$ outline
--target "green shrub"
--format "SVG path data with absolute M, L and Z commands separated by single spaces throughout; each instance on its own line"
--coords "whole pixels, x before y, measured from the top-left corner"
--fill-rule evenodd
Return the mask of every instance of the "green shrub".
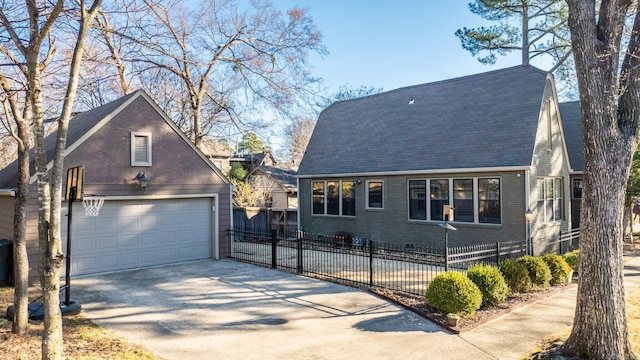
M 548 287 L 551 279 L 551 273 L 547 265 L 540 257 L 536 257 L 528 255 L 523 256 L 516 260 L 525 265 L 529 274 L 532 284 L 543 288 Z
M 550 281 L 551 285 L 555 285 L 566 284 L 568 280 L 568 276 L 571 270 L 571 268 L 567 263 L 560 255 L 554 254 L 547 254 L 542 257 L 542 260 L 546 263 L 550 270 L 551 275 L 551 279 Z
M 508 259 L 499 263 L 498 267 L 510 289 L 517 292 L 527 292 L 531 290 L 532 284 L 528 271 L 524 264 L 522 264 L 512 259 Z
M 566 253 L 562 256 L 567 263 L 574 271 L 578 271 L 579 263 L 579 250 L 576 250 Z
M 470 267 L 467 272 L 467 277 L 473 281 L 482 293 L 483 300 L 483 304 L 497 304 L 505 300 L 508 296 L 510 292 L 509 288 L 498 268 L 492 266 L 477 264 Z
M 468 278 L 461 273 L 457 272 L 446 272 L 438 275 L 430 282 L 426 294 L 426 298 L 429 304 L 433 306 L 445 314 L 450 313 L 457 313 L 464 312 L 468 314 L 473 314 L 481 306 L 482 300 L 482 294 L 476 285 Z

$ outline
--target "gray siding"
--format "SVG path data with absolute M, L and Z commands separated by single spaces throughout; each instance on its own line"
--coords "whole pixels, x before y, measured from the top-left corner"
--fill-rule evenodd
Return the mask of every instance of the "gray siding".
M 14 197 L 8 196 L 0 196 L 0 239 L 13 239 L 14 200 Z
M 558 106 L 553 91 L 553 85 L 548 80 L 542 101 L 541 114 L 535 143 L 534 154 L 530 175 L 530 197 L 529 206 L 534 214 L 534 218 L 532 222 L 532 240 L 535 253 L 553 250 L 545 245 L 550 241 L 556 240 L 560 231 L 565 232 L 569 230 L 572 213 L 570 178 L 566 150 L 560 127 Z M 546 177 L 561 177 L 563 181 L 563 211 L 564 219 L 560 221 L 545 221 L 542 210 L 538 205 L 538 195 L 541 190 L 537 186 L 537 179 Z M 550 151 L 547 143 L 548 135 L 547 117 L 549 113 L 547 109 L 549 99 L 550 104 L 552 144 Z
M 458 179 L 480 177 L 499 177 L 501 181 L 501 198 L 502 224 L 475 224 L 459 222 L 452 223 L 458 230 L 449 233 L 450 245 L 465 245 L 477 243 L 498 242 L 524 240 L 525 234 L 524 205 L 524 172 L 495 172 L 491 173 L 443 174 L 419 176 L 393 176 L 373 177 L 369 179 L 384 180 L 384 209 L 365 209 L 366 193 L 365 186 L 367 178 L 363 178 L 362 183 L 356 185 L 356 217 L 346 217 L 311 215 L 311 181 L 316 180 L 353 180 L 353 178 L 324 178 L 300 180 L 299 196 L 302 231 L 331 235 L 342 231 L 374 240 L 399 244 L 421 244 L 440 247 L 444 246 L 444 230 L 438 225 L 439 221 L 423 221 L 409 220 L 408 211 L 408 180 L 413 179 L 438 179 L 445 178 Z

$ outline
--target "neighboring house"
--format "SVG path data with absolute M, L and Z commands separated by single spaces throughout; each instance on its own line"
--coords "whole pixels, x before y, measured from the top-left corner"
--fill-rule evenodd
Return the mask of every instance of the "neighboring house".
M 274 157 L 270 147 L 264 147 L 263 153 L 253 153 L 241 155 L 236 155 L 229 160 L 233 163 L 240 163 L 247 171 L 246 182 L 250 183 L 252 188 L 260 190 L 265 196 L 263 207 L 275 209 L 288 209 L 297 208 L 297 180 L 295 176 L 296 169 L 279 163 Z
M 247 176 L 254 186 L 262 189 L 265 194 L 269 194 L 270 200 L 266 205 L 271 208 L 276 209 L 288 209 L 297 208 L 297 180 L 295 176 L 296 170 L 273 166 L 257 166 Z
M 206 154 L 212 163 L 225 174 L 229 173 L 230 167 L 230 159 L 232 156 L 231 152 L 214 139 L 208 138 L 202 138 L 200 144 L 200 148 L 204 154 Z
M 449 231 L 449 241 L 453 245 L 526 240 L 527 235 L 526 210 L 532 210 L 531 233 L 536 254 L 561 232 L 569 230 L 571 221 L 570 170 L 553 75 L 530 66 L 519 66 L 495 71 L 398 89 L 357 99 L 335 102 L 321 113 L 298 171 L 299 211 L 300 229 L 313 233 L 332 234 L 344 232 L 378 241 L 444 247 L 443 205 L 453 206 L 455 231 Z
M 65 169 L 84 165 L 84 194 L 98 194 L 106 196 L 104 204 L 97 217 L 86 217 L 80 200 L 74 204 L 72 238 L 71 275 L 82 275 L 208 258 L 221 258 L 229 256 L 231 249 L 228 233 L 232 223 L 231 200 L 231 186 L 228 180 L 143 91 L 139 90 L 117 100 L 76 116 L 70 120 L 65 157 Z M 17 166 L 15 162 L 0 171 L 0 238 L 12 238 L 14 193 L 17 176 Z M 37 275 L 38 259 L 36 180 L 32 164 L 29 196 L 27 246 L 32 279 Z M 56 133 L 44 139 L 47 159 L 52 159 Z M 63 238 L 66 244 L 66 218 L 68 202 L 64 201 L 61 219 Z M 134 179 L 139 172 L 143 172 L 149 180 L 146 189 L 141 188 Z
M 578 100 L 572 102 L 560 103 L 560 110 L 562 122 L 564 129 L 565 140 L 567 145 L 571 168 L 570 172 L 571 213 L 571 228 L 580 228 L 580 207 L 582 195 L 583 183 L 584 159 L 583 148 L 581 115 L 580 104 Z

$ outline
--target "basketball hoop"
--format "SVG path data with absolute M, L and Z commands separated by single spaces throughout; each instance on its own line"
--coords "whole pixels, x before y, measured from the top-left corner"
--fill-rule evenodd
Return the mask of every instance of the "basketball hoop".
M 104 203 L 105 196 L 101 195 L 92 195 L 88 196 L 84 196 L 82 200 L 83 206 L 85 210 L 85 215 L 92 217 L 98 216 L 99 211 Z

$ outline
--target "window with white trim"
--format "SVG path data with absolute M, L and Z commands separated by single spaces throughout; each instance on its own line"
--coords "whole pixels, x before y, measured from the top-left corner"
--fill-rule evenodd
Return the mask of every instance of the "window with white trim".
M 560 177 L 537 178 L 538 202 L 538 208 L 543 214 L 543 218 L 545 222 L 561 221 L 564 219 L 563 196 L 563 179 Z
M 367 190 L 366 199 L 366 207 L 369 209 L 383 209 L 383 181 L 379 180 L 367 180 L 366 185 L 366 192 Z
M 131 134 L 131 166 L 152 166 L 152 137 L 151 133 L 133 132 Z
M 443 221 L 443 206 L 452 204 L 454 209 L 454 222 L 461 222 L 491 224 L 501 224 L 501 191 L 500 178 L 458 178 L 453 179 L 412 179 L 408 181 L 408 204 L 409 220 L 420 220 Z M 429 189 L 429 207 L 427 204 L 426 189 Z
M 317 215 L 351 216 L 355 216 L 355 181 L 335 181 L 312 181 L 312 214 Z

